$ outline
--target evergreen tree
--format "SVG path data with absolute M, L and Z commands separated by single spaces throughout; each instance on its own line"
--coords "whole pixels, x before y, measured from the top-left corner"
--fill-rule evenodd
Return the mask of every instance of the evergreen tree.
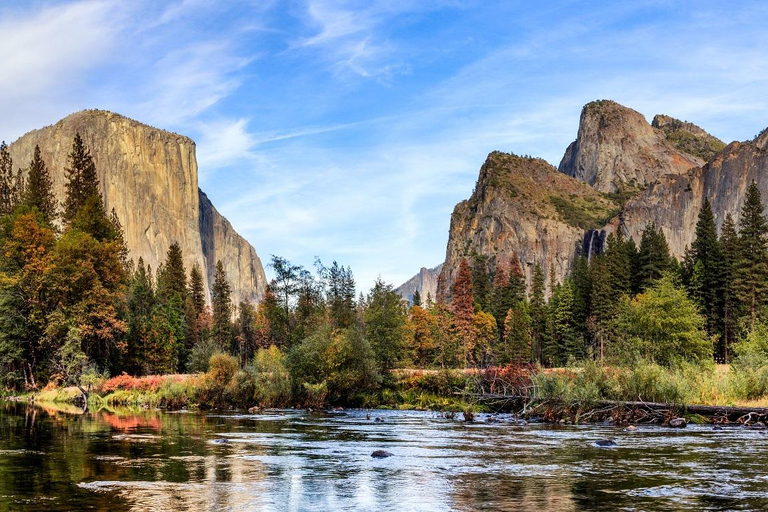
M 707 320 L 707 331 L 710 335 L 717 334 L 722 334 L 723 300 L 723 286 L 724 258 L 718 238 L 713 212 L 709 200 L 705 199 L 697 221 L 695 238 L 691 247 L 691 258 L 693 262 L 693 270 L 689 291 L 693 299 L 700 307 Z
M 523 300 L 513 305 L 508 311 L 505 321 L 505 326 L 504 330 L 505 336 L 499 360 L 500 364 L 512 363 L 519 364 L 529 363 L 533 359 L 532 330 L 531 319 L 527 302 Z
M 470 268 L 466 259 L 463 259 L 460 264 L 457 276 L 451 288 L 451 310 L 453 314 L 453 326 L 454 333 L 463 352 L 463 364 L 468 365 L 472 363 L 471 359 L 474 349 L 476 338 L 474 323 L 474 300 L 472 276 Z
M 548 346 L 548 350 L 545 350 L 545 360 L 554 365 L 559 366 L 568 362 L 569 358 L 582 359 L 584 355 L 583 340 L 575 323 L 573 311 L 574 303 L 574 289 L 571 279 L 566 279 L 562 284 L 557 286 L 550 301 L 549 307 L 552 329 Z
M 610 234 L 607 239 L 606 249 L 603 253 L 608 274 L 606 277 L 610 280 L 610 284 L 616 298 L 624 294 L 628 295 L 631 291 L 631 269 L 630 252 L 625 243 L 620 231 L 617 235 Z
M 668 246 L 665 235 L 661 229 L 656 229 L 655 223 L 648 223 L 642 234 L 641 243 L 638 257 L 639 261 L 638 275 L 640 283 L 640 289 L 644 290 L 656 280 L 661 278 L 665 271 L 671 270 L 671 259 Z
M 537 263 L 534 269 L 529 307 L 531 322 L 534 356 L 537 361 L 542 361 L 543 351 L 547 333 L 547 305 L 545 299 L 545 279 L 541 265 Z
M 155 341 L 153 334 L 152 315 L 155 305 L 155 295 L 151 269 L 145 266 L 142 258 L 140 256 L 136 269 L 131 277 L 128 292 L 128 334 L 127 367 L 129 371 L 135 375 L 144 375 L 149 373 L 153 370 L 148 363 L 156 349 L 153 345 Z
M 236 338 L 237 352 L 240 358 L 241 366 L 245 367 L 248 362 L 254 357 L 257 349 L 257 333 L 256 324 L 257 312 L 253 305 L 247 300 L 241 301 L 238 308 L 238 318 L 236 324 Z
M 158 273 L 157 291 L 158 297 L 161 301 L 168 301 L 174 294 L 178 294 L 184 303 L 187 297 L 187 284 L 186 271 L 184 265 L 182 251 L 178 242 L 174 241 L 168 249 L 162 271 Z
M 734 284 L 734 290 L 742 308 L 744 318 L 751 330 L 763 315 L 761 310 L 768 297 L 768 224 L 763 214 L 764 208 L 758 187 L 754 181 L 749 186 L 739 222 L 739 248 L 740 258 L 737 263 Z
M 573 286 L 573 309 L 574 321 L 584 336 L 587 332 L 586 327 L 591 307 L 591 291 L 592 285 L 588 259 L 583 256 L 578 256 L 574 261 L 570 276 Z
M 610 333 L 610 323 L 616 312 L 618 298 L 609 277 L 608 264 L 603 254 L 593 257 L 590 267 L 591 283 L 591 312 L 588 321 L 588 327 L 591 332 L 596 353 L 603 361 L 606 346 Z
M 73 141 L 72 151 L 69 155 L 69 165 L 65 170 L 67 179 L 66 188 L 66 195 L 63 216 L 66 221 L 71 221 L 89 198 L 96 196 L 101 202 L 101 197 L 99 189 L 99 182 L 94 162 L 79 133 L 77 133 Z
M 739 249 L 739 239 L 732 216 L 728 212 L 723 222 L 720 240 L 723 256 L 723 273 L 722 277 L 723 287 L 723 333 L 720 352 L 724 363 L 728 363 L 730 359 L 730 348 L 736 340 L 738 312 L 738 301 L 734 287 L 736 266 L 740 258 Z
M 53 183 L 48 170 L 41 156 L 40 148 L 36 144 L 34 152 L 33 158 L 29 165 L 26 187 L 23 197 L 23 201 L 27 206 L 37 208 L 43 216 L 47 224 L 52 226 L 58 217 L 58 207 L 53 190 Z
M 230 346 L 232 335 L 232 314 L 231 291 L 221 260 L 217 261 L 212 291 L 213 339 L 221 350 L 226 350 Z
M 346 328 L 352 326 L 355 320 L 356 315 L 355 308 L 355 282 L 350 268 L 339 265 L 335 260 L 331 267 L 322 269 L 322 273 L 326 280 L 327 284 L 327 299 L 331 321 L 333 326 L 340 329 Z
M 188 337 L 187 312 L 187 281 L 181 248 L 177 242 L 173 242 L 167 252 L 166 259 L 157 277 L 157 310 L 154 315 L 162 321 L 165 335 L 173 339 L 164 341 L 173 355 L 173 361 L 169 360 L 166 366 L 171 367 L 187 360 L 187 355 L 192 348 L 193 342 L 193 337 Z
M 191 270 L 189 282 L 190 298 L 196 316 L 202 314 L 206 303 L 206 296 L 202 272 L 198 263 L 194 263 Z
M 421 300 L 421 296 L 419 292 L 419 290 L 415 290 L 412 297 L 412 306 L 416 306 L 420 307 L 422 304 Z
M 472 268 L 472 286 L 474 302 L 481 311 L 489 311 L 492 291 L 492 285 L 490 276 L 488 270 L 488 260 L 487 256 L 475 255 Z

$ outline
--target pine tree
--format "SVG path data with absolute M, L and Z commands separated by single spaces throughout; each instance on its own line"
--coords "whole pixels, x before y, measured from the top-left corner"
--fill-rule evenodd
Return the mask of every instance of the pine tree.
M 641 243 L 638 257 L 639 259 L 639 266 L 638 275 L 640 282 L 640 291 L 644 290 L 655 281 L 662 277 L 665 271 L 670 270 L 671 260 L 669 249 L 664 232 L 660 229 L 656 229 L 655 223 L 648 223 L 642 234 Z
M 728 212 L 723 222 L 720 240 L 723 256 L 723 333 L 721 347 L 721 353 L 723 357 L 723 362 L 727 364 L 730 359 L 730 348 L 736 339 L 738 312 L 738 302 L 734 286 L 736 266 L 740 259 L 738 234 L 732 216 Z
M 196 317 L 203 313 L 206 301 L 206 296 L 202 272 L 198 263 L 194 263 L 190 272 L 189 287 L 189 295 Z
M 474 352 L 475 339 L 474 314 L 474 301 L 472 275 L 467 259 L 463 259 L 460 264 L 457 276 L 451 288 L 451 308 L 453 315 L 453 327 L 454 333 L 463 352 L 465 365 L 471 364 L 471 356 Z
M 327 269 L 323 268 L 323 273 L 327 283 L 327 299 L 330 318 L 334 327 L 341 329 L 352 326 L 355 321 L 356 314 L 355 307 L 355 283 L 351 269 L 340 265 L 335 260 L 331 267 Z
M 231 291 L 221 260 L 217 260 L 216 269 L 212 292 L 213 328 L 213 336 L 214 340 L 220 349 L 225 350 L 230 346 L 232 335 L 232 314 Z
M 521 364 L 529 363 L 533 359 L 532 332 L 531 318 L 527 302 L 523 300 L 516 303 L 509 309 L 504 322 L 505 326 L 504 330 L 505 336 L 503 345 L 503 349 L 500 360 L 500 364 L 510 363 Z
M 492 291 L 492 285 L 490 276 L 488 270 L 488 260 L 487 256 L 475 255 L 472 268 L 472 286 L 474 301 L 482 311 L 489 311 Z
M 537 263 L 534 269 L 529 307 L 531 322 L 534 356 L 537 361 L 542 361 L 543 353 L 543 348 L 547 333 L 547 305 L 545 299 L 545 279 L 541 265 Z
M 421 300 L 421 296 L 419 292 L 419 290 L 415 290 L 412 297 L 412 306 L 416 306 L 420 307 L 422 304 Z
M 167 252 L 165 262 L 162 268 L 162 273 L 158 274 L 157 290 L 159 299 L 163 301 L 169 300 L 173 294 L 178 294 L 182 301 L 186 301 L 187 295 L 187 285 L 186 272 L 183 260 L 183 254 L 178 242 L 174 241 L 170 246 Z
M 604 256 L 610 282 L 616 298 L 624 294 L 629 294 L 631 291 L 631 266 L 630 255 L 620 231 L 617 235 L 610 234 L 607 239 L 606 248 L 604 252 Z
M 549 304 L 549 310 L 551 330 L 550 336 L 544 352 L 546 361 L 550 364 L 557 366 L 563 365 L 571 358 L 580 359 L 584 357 L 583 340 L 579 333 L 574 320 L 573 308 L 574 300 L 573 285 L 571 279 L 566 279 L 563 283 L 556 286 Z
M 705 199 L 697 221 L 696 230 L 696 236 L 691 247 L 691 257 L 693 261 L 694 276 L 689 290 L 693 299 L 700 307 L 707 320 L 707 331 L 710 335 L 717 334 L 722 334 L 723 300 L 723 284 L 724 259 L 718 237 L 713 213 L 709 200 Z
M 29 166 L 26 188 L 23 197 L 23 201 L 27 206 L 37 208 L 43 216 L 47 224 L 52 226 L 58 217 L 58 205 L 53 190 L 53 183 L 48 170 L 41 156 L 40 148 L 36 144 L 34 152 L 33 158 Z
M 573 284 L 574 303 L 573 308 L 574 321 L 581 331 L 583 335 L 587 334 L 586 327 L 587 323 L 587 319 L 590 313 L 591 303 L 591 291 L 592 285 L 588 259 L 583 256 L 578 256 L 574 261 L 570 277 Z
M 149 367 L 150 354 L 154 351 L 152 335 L 152 314 L 155 304 L 154 286 L 152 280 L 152 272 L 150 268 L 145 266 L 142 258 L 140 256 L 136 269 L 130 279 L 128 291 L 128 357 L 127 366 L 130 372 L 136 375 L 148 374 L 153 369 Z
M 99 188 L 99 182 L 94 162 L 79 133 L 77 133 L 73 141 L 72 151 L 69 155 L 69 167 L 65 169 L 67 179 L 66 188 L 66 195 L 63 216 L 66 221 L 71 221 L 90 197 L 97 196 L 101 199 Z
M 743 310 L 743 314 L 750 329 L 754 329 L 755 324 L 762 315 L 761 308 L 765 303 L 768 296 L 768 223 L 763 213 L 764 209 L 759 190 L 754 180 L 749 186 L 739 222 L 739 235 L 740 257 L 736 267 L 734 287 L 737 296 Z

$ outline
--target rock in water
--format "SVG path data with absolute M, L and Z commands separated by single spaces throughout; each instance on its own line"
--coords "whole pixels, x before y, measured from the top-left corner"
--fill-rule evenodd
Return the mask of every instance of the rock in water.
M 42 157 L 51 173 L 54 193 L 60 203 L 65 197 L 65 174 L 74 136 L 79 133 L 93 157 L 106 210 L 114 210 L 124 230 L 125 240 L 133 260 L 141 259 L 155 270 L 165 259 L 169 247 L 175 240 L 182 249 L 186 271 L 190 271 L 194 263 L 199 264 L 203 274 L 204 284 L 210 292 L 217 260 L 221 260 L 232 290 L 232 299 L 235 304 L 247 299 L 256 304 L 262 297 L 266 286 L 266 279 L 261 262 L 253 247 L 239 235 L 198 187 L 198 171 L 194 141 L 186 137 L 148 126 L 115 113 L 99 110 L 85 110 L 71 115 L 52 125 L 27 133 L 8 147 L 15 166 L 25 168 L 31 160 L 35 145 L 39 145 Z
M 617 443 L 612 439 L 614 438 L 607 438 L 609 439 L 599 440 L 595 442 L 595 445 L 599 447 L 616 447 Z
M 684 428 L 687 426 L 687 422 L 684 418 L 678 417 L 669 421 L 668 426 L 674 428 Z
M 628 425 L 624 430 L 624 431 L 631 432 L 637 431 L 637 427 L 633 425 Z
M 389 452 L 382 450 L 375 450 L 371 455 L 371 457 L 376 458 L 386 458 L 392 456 L 393 456 L 393 454 Z

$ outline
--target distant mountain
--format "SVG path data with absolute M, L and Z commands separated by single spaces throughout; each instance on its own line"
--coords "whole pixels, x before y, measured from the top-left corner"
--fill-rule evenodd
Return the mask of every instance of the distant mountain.
M 97 169 L 104 203 L 108 211 L 114 209 L 123 227 L 131 258 L 136 260 L 140 257 L 155 270 L 166 258 L 166 253 L 171 243 L 178 242 L 184 254 L 186 270 L 190 271 L 193 263 L 198 263 L 203 271 L 206 286 L 211 287 L 217 260 L 221 259 L 232 289 L 232 298 L 235 302 L 246 299 L 257 303 L 265 292 L 266 279 L 261 262 L 254 248 L 234 230 L 230 224 L 214 207 L 198 186 L 198 173 L 194 141 L 186 137 L 151 127 L 117 114 L 99 110 L 86 110 L 71 115 L 53 125 L 27 133 L 8 147 L 15 166 L 25 168 L 31 160 L 35 145 L 40 145 L 42 158 L 50 170 L 56 196 L 61 202 L 65 194 L 65 170 L 74 135 L 79 132 L 92 155 Z
M 422 267 L 419 273 L 400 286 L 395 291 L 402 297 L 412 303 L 414 294 L 418 289 L 422 302 L 426 302 L 429 296 L 434 301 L 436 298 L 438 277 L 443 266 L 442 263 L 436 267 L 429 269 Z

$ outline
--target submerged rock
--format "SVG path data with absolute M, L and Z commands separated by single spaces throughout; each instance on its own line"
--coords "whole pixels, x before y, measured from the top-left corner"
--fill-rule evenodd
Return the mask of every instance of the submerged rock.
M 595 442 L 594 444 L 599 447 L 616 447 L 617 445 L 613 438 L 607 438 L 609 439 L 604 439 L 596 441 Z
M 372 452 L 371 457 L 376 458 L 385 458 L 393 456 L 393 454 L 384 450 L 374 450 L 376 451 Z

